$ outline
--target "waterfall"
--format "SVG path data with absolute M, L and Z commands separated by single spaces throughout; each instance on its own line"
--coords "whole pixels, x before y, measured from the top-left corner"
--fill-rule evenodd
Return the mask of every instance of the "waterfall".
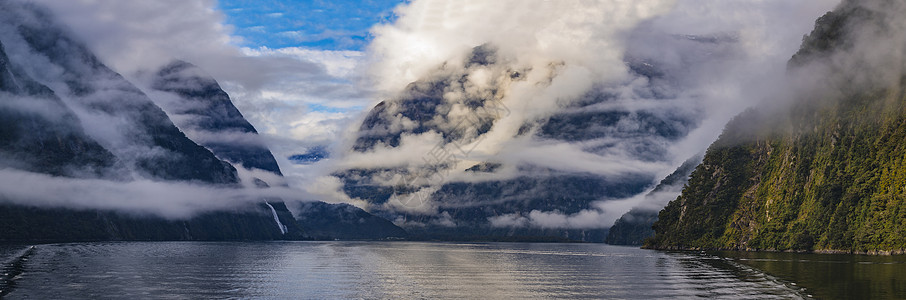
M 276 211 L 272 205 L 269 202 L 265 201 L 265 203 L 270 209 L 273 215 L 274 219 L 278 226 L 278 228 L 281 232 L 281 234 L 286 234 L 288 230 L 286 226 L 281 223 L 283 222 L 280 221 Z

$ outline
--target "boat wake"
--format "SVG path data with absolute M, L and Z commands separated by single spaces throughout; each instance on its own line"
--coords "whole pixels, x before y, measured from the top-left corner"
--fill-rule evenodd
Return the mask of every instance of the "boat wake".
M 22 273 L 25 271 L 25 265 L 28 260 L 36 251 L 36 246 L 31 246 L 25 249 L 24 249 L 11 260 L 0 267 L 0 299 L 12 292 L 16 285 L 16 280 L 20 278 Z

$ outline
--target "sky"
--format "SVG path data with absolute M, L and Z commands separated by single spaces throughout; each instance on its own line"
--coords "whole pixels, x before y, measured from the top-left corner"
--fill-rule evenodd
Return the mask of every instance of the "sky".
M 312 1 L 284 0 L 222 0 L 217 3 L 217 8 L 226 15 L 226 23 L 234 26 L 234 35 L 242 39 L 237 42 L 239 46 L 255 48 L 262 47 L 274 48 L 297 47 L 324 50 L 345 50 L 362 51 L 373 37 L 368 30 L 373 26 L 382 23 L 392 23 L 394 19 L 393 8 L 404 1 L 400 0 L 367 0 L 363 1 L 353 0 L 328 1 L 322 0 Z
M 501 99 L 512 111 L 494 126 L 475 153 L 514 165 L 538 161 L 555 170 L 610 175 L 616 170 L 636 168 L 660 178 L 713 141 L 731 116 L 769 96 L 785 71 L 787 61 L 818 18 L 840 1 L 836 0 L 624 0 L 574 1 L 514 0 L 312 1 L 168 0 L 146 1 L 102 0 L 30 0 L 48 6 L 104 63 L 133 81 L 177 58 L 193 63 L 215 78 L 268 144 L 290 184 L 326 201 L 362 204 L 342 193 L 338 179 L 326 175 L 335 170 L 379 164 L 416 166 L 437 137 L 436 133 L 408 136 L 403 147 L 349 154 L 351 138 L 372 106 L 398 95 L 408 83 L 430 76 L 469 74 L 469 82 L 444 97 L 448 101 L 489 92 L 498 83 L 506 96 Z M 643 161 L 633 155 L 631 147 L 617 147 L 595 154 L 586 149 L 615 142 L 601 139 L 583 143 L 512 138 L 522 124 L 543 120 L 586 92 L 601 88 L 620 96 L 619 101 L 597 108 L 669 114 L 690 107 L 699 107 L 698 126 L 678 141 L 653 140 L 667 150 L 657 162 Z M 629 53 L 680 71 L 680 84 L 671 87 L 672 99 L 658 102 L 640 91 L 652 85 L 628 71 L 624 59 Z M 489 68 L 472 68 L 461 63 L 471 48 L 493 42 L 503 59 Z M 294 165 L 286 157 L 324 146 L 333 154 L 327 162 L 309 165 Z M 692 46 L 680 36 L 728 36 L 733 42 L 731 49 Z M 513 220 L 536 217 L 561 220 L 563 224 L 583 223 L 549 212 L 511 216 Z M 639 201 L 624 201 L 627 207 L 611 208 L 591 207 L 586 217 L 605 210 L 610 220 Z M 526 82 L 500 81 L 511 69 L 526 70 Z M 488 178 L 453 178 L 477 182 Z M 500 173 L 494 180 L 517 175 Z M 394 125 L 409 126 L 405 119 Z M 639 124 L 620 124 L 630 129 Z

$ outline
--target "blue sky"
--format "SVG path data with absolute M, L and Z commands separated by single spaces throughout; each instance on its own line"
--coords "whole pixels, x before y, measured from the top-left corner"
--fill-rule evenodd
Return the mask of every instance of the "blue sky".
M 378 23 L 390 22 L 394 19 L 393 8 L 406 0 L 335 0 L 331 1 L 319 0 L 219 0 L 218 5 L 227 17 L 227 23 L 235 27 L 234 35 L 243 38 L 239 46 L 256 48 L 263 46 L 270 48 L 299 47 L 323 50 L 363 50 L 371 39 L 368 29 Z

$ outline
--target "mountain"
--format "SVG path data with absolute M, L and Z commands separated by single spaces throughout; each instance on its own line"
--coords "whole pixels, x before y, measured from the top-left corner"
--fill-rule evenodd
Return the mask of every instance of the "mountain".
M 70 180 L 82 183 L 104 182 L 106 186 L 129 183 L 134 181 L 172 183 L 224 190 L 286 186 L 276 160 L 216 81 L 198 68 L 186 62 L 177 61 L 140 80 L 141 89 L 103 64 L 90 50 L 54 21 L 53 17 L 43 9 L 32 4 L 15 1 L 0 1 L 0 131 L 0 173 L 12 170 L 51 175 L 54 182 Z M 29 204 L 31 200 L 40 203 L 42 199 L 14 199 L 17 194 L 0 192 L 0 241 L 183 240 L 263 240 L 286 239 L 377 239 L 405 236 L 405 231 L 358 208 L 317 202 L 301 207 L 301 224 L 280 198 L 241 199 L 247 203 L 227 209 L 209 209 L 190 217 L 168 218 L 136 210 L 91 209 L 78 204 L 93 199 L 66 199 L 68 206 Z M 15 188 L 42 189 L 41 182 Z M 136 201 L 128 194 L 106 196 Z M 161 197 L 167 197 L 167 191 L 160 191 Z
M 0 164 L 29 171 L 45 173 L 60 176 L 68 175 L 78 169 L 92 169 L 91 173 L 95 176 L 102 176 L 107 171 L 113 168 L 116 163 L 115 157 L 95 141 L 86 135 L 74 113 L 46 86 L 34 80 L 21 69 L 13 65 L 0 42 L 0 90 L 2 94 L 0 110 Z
M 85 115 L 89 115 L 106 124 L 97 124 L 89 129 L 89 134 L 96 137 L 104 135 L 99 143 L 109 150 L 132 171 L 140 172 L 142 176 L 164 180 L 193 180 L 216 184 L 234 184 L 237 180 L 235 169 L 189 139 L 169 120 L 168 116 L 143 93 L 119 74 L 108 68 L 83 45 L 55 23 L 50 13 L 27 4 L 21 5 L 14 2 L 5 3 L 3 16 L 6 32 L 2 35 L 6 45 L 15 44 L 22 61 L 16 63 L 28 73 L 40 76 L 37 80 L 47 82 L 68 107 Z M 115 126 L 117 130 L 96 127 Z
M 655 235 L 652 225 L 657 221 L 658 213 L 668 202 L 676 198 L 681 192 L 692 172 L 702 159 L 702 155 L 698 155 L 687 160 L 672 173 L 659 182 L 657 186 L 646 195 L 640 204 L 619 218 L 608 231 L 605 243 L 613 245 L 642 245 L 644 240 Z
M 235 165 L 237 169 L 251 171 L 253 176 L 244 180 L 253 181 L 255 187 L 286 186 L 276 159 L 260 138 L 255 128 L 246 120 L 235 106 L 229 96 L 220 86 L 215 79 L 196 66 L 184 61 L 176 61 L 165 66 L 143 81 L 155 99 L 176 121 L 178 127 L 218 157 Z M 284 238 L 298 239 L 349 240 L 401 238 L 406 236 L 406 232 L 388 221 L 372 215 L 358 208 L 344 204 L 330 204 L 318 201 L 297 203 L 294 216 L 280 198 L 266 198 L 261 201 L 284 229 Z M 270 174 L 253 173 L 260 170 Z
M 401 239 L 407 237 L 409 233 L 387 220 L 373 215 L 363 210 L 348 204 L 331 204 L 318 201 L 316 202 L 300 202 L 297 207 L 299 212 L 297 218 L 300 225 L 306 229 L 305 233 L 307 237 L 318 240 L 362 240 L 385 239 Z
M 214 79 L 192 64 L 182 61 L 176 61 L 158 70 L 150 84 L 152 90 L 171 93 L 174 97 L 164 97 L 156 102 L 176 121 L 176 125 L 194 140 L 209 150 L 219 158 L 246 168 L 264 170 L 278 175 L 282 175 L 275 159 L 269 150 L 261 141 L 256 130 L 243 116 L 233 104 L 229 96 Z
M 240 188 L 238 172 L 230 163 L 220 160 L 209 150 L 186 137 L 157 105 L 138 88 L 102 63 L 90 50 L 54 21 L 48 12 L 29 3 L 3 0 L 0 4 L 0 91 L 0 126 L 0 171 L 18 170 L 50 175 L 59 180 L 99 180 L 113 184 L 143 180 L 147 182 L 179 182 L 226 189 Z M 230 210 L 206 212 L 189 219 L 169 219 L 144 213 L 82 208 L 78 202 L 93 200 L 72 198 L 69 208 L 30 204 L 30 199 L 8 199 L 12 193 L 0 193 L 0 240 L 66 241 L 75 240 L 195 240 L 278 239 L 286 238 L 275 221 L 273 211 L 263 204 L 240 206 Z M 40 182 L 20 189 L 44 189 Z M 122 198 L 124 203 L 131 201 L 132 195 L 109 195 Z
M 259 137 L 256 129 L 248 122 L 234 105 L 228 94 L 223 90 L 215 79 L 196 66 L 184 61 L 177 60 L 160 68 L 156 73 L 142 81 L 156 103 L 164 109 L 181 131 L 185 132 L 193 140 L 212 152 L 216 157 L 232 164 L 238 170 L 260 170 L 270 174 L 266 176 L 256 174 L 246 178 L 239 176 L 246 186 L 265 188 L 272 186 L 285 186 L 281 172 L 274 156 Z M 259 209 L 273 216 L 269 223 L 274 223 L 285 238 L 292 239 L 304 238 L 305 233 L 281 198 L 262 198 Z
M 305 165 L 314 163 L 329 158 L 330 154 L 325 146 L 315 146 L 305 153 L 293 155 L 287 158 L 293 163 L 296 164 L 301 164 Z
M 906 72 L 902 63 L 904 27 L 900 21 L 906 10 L 900 1 L 847 1 L 817 20 L 814 30 L 804 38 L 801 48 L 789 62 L 789 73 L 801 86 L 792 104 L 779 107 L 760 107 L 741 114 L 729 123 L 720 137 L 708 150 L 701 165 L 696 168 L 681 196 L 660 212 L 654 227 L 656 235 L 646 242 L 646 247 L 664 249 L 716 249 L 880 253 L 903 252 L 906 247 L 906 169 L 906 148 L 903 143 L 906 138 L 906 96 L 903 92 Z
M 280 240 L 290 238 L 277 229 L 272 215 L 256 204 L 227 211 L 218 211 L 200 214 L 185 220 L 170 220 L 150 215 L 144 216 L 108 210 L 80 210 L 64 208 L 48 208 L 6 204 L 0 204 L 0 242 L 61 242 L 84 241 L 133 240 L 194 240 L 211 241 L 234 240 Z
M 629 166 L 636 162 L 643 164 L 666 164 L 669 145 L 685 137 L 701 120 L 695 108 L 669 110 L 664 108 L 675 103 L 684 80 L 671 64 L 643 55 L 628 55 L 625 62 L 633 81 L 625 86 L 596 86 L 570 99 L 562 99 L 538 118 L 525 117 L 511 136 L 502 136 L 493 130 L 504 120 L 509 121 L 528 112 L 509 108 L 502 102 L 511 86 L 548 85 L 553 77 L 534 83 L 537 72 L 512 65 L 491 43 L 473 48 L 461 63 L 448 62 L 423 78 L 411 83 L 398 95 L 377 104 L 363 120 L 352 148 L 352 155 L 386 154 L 389 160 L 409 157 L 408 163 L 376 166 L 353 166 L 333 173 L 343 184 L 343 191 L 350 197 L 364 200 L 370 204 L 370 211 L 404 227 L 413 237 L 425 239 L 462 240 L 468 237 L 480 240 L 498 240 L 509 237 L 518 239 L 603 241 L 607 235 L 606 224 L 569 225 L 567 221 L 550 223 L 534 218 L 579 216 L 594 211 L 599 203 L 633 196 L 644 192 L 657 182 L 656 175 Z M 473 149 L 502 141 L 523 142 L 528 150 L 535 145 L 556 145 L 579 148 L 578 155 L 605 158 L 622 155 L 618 163 L 628 167 L 624 172 L 597 172 L 551 168 L 547 161 L 558 161 L 557 152 L 535 161 L 514 163 L 504 151 L 473 158 Z M 669 41 L 695 50 L 687 53 L 711 53 L 715 58 L 725 54 L 735 40 L 660 36 Z M 624 103 L 642 98 L 653 104 L 645 108 L 627 107 Z M 416 153 L 404 148 L 431 142 L 431 148 Z M 680 61 L 694 65 L 701 58 L 683 57 Z M 549 76 L 555 76 L 558 65 L 553 62 Z M 526 99 L 512 99 L 517 106 Z M 381 164 L 384 159 L 377 157 L 374 164 Z M 509 149 L 518 152 L 526 149 Z

